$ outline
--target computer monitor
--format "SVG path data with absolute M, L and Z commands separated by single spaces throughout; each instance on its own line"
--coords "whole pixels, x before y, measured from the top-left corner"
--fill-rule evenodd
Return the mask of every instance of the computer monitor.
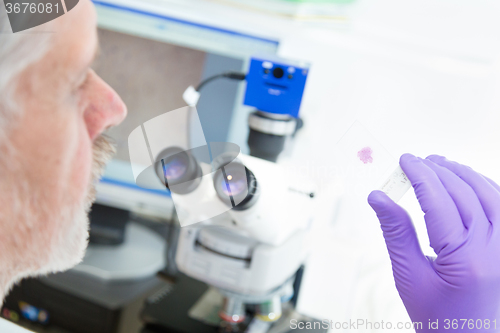
M 279 44 L 277 40 L 187 20 L 169 14 L 164 2 L 94 1 L 98 16 L 100 55 L 94 66 L 95 71 L 120 95 L 128 107 L 128 117 L 121 125 L 110 130 L 108 134 L 117 143 L 117 154 L 107 167 L 106 172 L 98 187 L 97 203 L 164 218 L 172 214 L 173 208 L 168 191 L 144 189 L 135 184 L 129 159 L 127 139 L 132 130 L 154 117 L 186 105 L 181 96 L 187 87 L 215 74 L 227 71 L 246 71 L 251 56 L 255 54 L 276 54 Z M 244 83 L 225 80 L 219 80 L 205 87 L 197 107 L 206 142 L 233 142 L 239 145 L 243 152 L 247 152 L 246 140 L 247 126 L 246 119 L 251 108 L 243 106 Z M 189 126 L 177 128 L 180 136 L 190 135 Z

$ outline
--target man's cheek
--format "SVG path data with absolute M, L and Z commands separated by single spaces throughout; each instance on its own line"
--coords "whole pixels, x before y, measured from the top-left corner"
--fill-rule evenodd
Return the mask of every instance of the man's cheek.
M 73 163 L 74 167 L 72 174 L 72 183 L 73 193 L 77 196 L 79 200 L 83 200 L 86 197 L 89 186 L 89 182 L 91 181 L 92 153 L 92 149 L 91 144 L 87 137 L 81 140 L 77 151 L 75 155 L 75 163 Z

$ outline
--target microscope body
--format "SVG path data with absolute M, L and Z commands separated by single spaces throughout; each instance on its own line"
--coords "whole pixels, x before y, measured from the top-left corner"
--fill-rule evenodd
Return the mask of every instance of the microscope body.
M 240 154 L 236 160 L 250 170 L 258 183 L 260 194 L 255 204 L 246 209 L 232 209 L 218 216 L 196 224 L 182 228 L 177 249 L 176 262 L 179 270 L 185 274 L 217 288 L 226 299 L 220 315 L 226 321 L 233 323 L 241 322 L 245 316 L 245 305 L 252 304 L 257 306 L 257 315 L 261 320 L 270 321 L 278 320 L 281 315 L 281 303 L 290 300 L 294 293 L 293 286 L 295 275 L 304 263 L 307 255 L 308 230 L 312 217 L 314 198 L 312 186 L 305 180 L 301 180 L 297 175 L 293 175 L 277 164 L 247 155 Z M 215 205 L 222 201 L 217 197 L 213 197 Z M 205 187 L 201 184 L 198 191 L 202 191 Z M 264 303 L 272 306 L 263 307 Z M 203 198 L 211 197 L 209 193 Z M 197 215 L 197 209 L 192 212 Z M 194 219 L 200 219 L 198 214 Z
M 311 222 L 314 197 L 311 185 L 306 180 L 300 181 L 277 164 L 246 155 L 240 154 L 237 158 L 255 175 L 261 191 L 260 197 L 254 205 L 245 210 L 232 209 L 215 218 L 182 229 L 179 244 L 176 261 L 181 271 L 215 286 L 236 292 L 252 294 L 261 294 L 277 287 L 293 275 L 303 262 L 306 254 L 305 247 L 307 229 Z M 220 201 L 217 197 L 213 201 Z
M 291 278 L 304 262 L 307 253 L 304 247 L 306 240 L 306 230 L 298 230 L 280 245 L 276 246 L 258 242 L 231 229 L 205 225 L 188 227 L 181 230 L 176 260 L 179 270 L 188 275 L 218 288 L 243 295 L 255 296 L 266 295 L 286 282 Z
M 151 158 L 151 165 L 136 175 L 136 181 L 144 187 L 169 188 L 181 227 L 176 254 L 176 265 L 181 272 L 216 288 L 223 297 L 219 315 L 222 321 L 238 331 L 236 326 L 244 321 L 247 311 L 260 321 L 275 322 L 282 316 L 282 304 L 297 298 L 298 287 L 308 251 L 308 232 L 314 212 L 314 190 L 310 183 L 299 174 L 275 162 L 282 151 L 286 140 L 292 137 L 303 124 L 298 115 L 309 67 L 307 64 L 266 57 L 253 57 L 246 79 L 247 84 L 244 104 L 258 108 L 248 118 L 249 132 L 248 143 L 251 156 L 242 154 L 230 143 L 211 143 L 186 150 L 186 145 L 167 145 L 159 138 L 167 136 L 163 132 L 157 139 L 159 146 L 168 147 L 158 151 L 154 162 L 151 155 L 136 153 L 145 161 Z M 196 101 L 185 101 L 194 109 Z
M 214 187 L 209 189 L 208 179 L 203 179 L 199 189 L 206 187 L 203 206 L 209 206 L 213 200 L 213 207 L 220 207 L 221 202 L 232 208 L 216 217 L 183 229 L 180 235 L 176 258 L 177 265 L 183 273 L 218 288 L 224 299 L 219 315 L 225 322 L 236 324 L 244 321 L 246 305 L 254 305 L 256 319 L 271 322 L 278 320 L 282 314 L 281 305 L 294 297 L 297 272 L 301 271 L 307 256 L 308 229 L 312 222 L 314 195 L 313 187 L 299 174 L 295 174 L 276 162 L 286 142 L 303 124 L 298 116 L 309 68 L 309 64 L 265 56 L 252 58 L 246 79 L 247 83 L 244 104 L 258 108 L 248 118 L 249 132 L 248 143 L 252 156 L 238 154 L 239 169 L 235 162 L 220 166 L 221 171 L 214 175 Z M 240 195 L 241 184 L 233 179 L 246 173 L 247 191 Z M 193 222 L 203 220 L 203 216 L 191 209 Z

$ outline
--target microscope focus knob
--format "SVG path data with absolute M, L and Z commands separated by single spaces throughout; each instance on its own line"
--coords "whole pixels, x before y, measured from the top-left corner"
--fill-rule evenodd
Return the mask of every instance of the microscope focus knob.
M 246 260 L 251 258 L 252 252 L 257 245 L 258 241 L 243 236 L 225 228 L 219 227 L 206 227 L 199 231 L 198 240 L 199 245 L 213 252 L 233 258 Z

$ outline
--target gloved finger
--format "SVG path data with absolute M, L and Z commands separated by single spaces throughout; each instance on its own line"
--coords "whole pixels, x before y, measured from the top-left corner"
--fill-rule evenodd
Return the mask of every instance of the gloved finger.
M 483 175 L 483 176 L 496 190 L 500 192 L 500 187 L 496 182 L 489 178 Z
M 422 274 L 424 270 L 430 268 L 429 263 L 422 252 L 418 240 L 413 224 L 409 216 L 405 210 L 395 203 L 382 191 L 372 191 L 368 198 L 368 202 L 375 211 L 380 222 L 384 237 L 392 264 L 394 276 L 401 294 L 405 290 L 410 293 L 412 289 L 411 283 L 417 274 Z
M 424 163 L 436 173 L 444 186 L 455 203 L 465 227 L 470 231 L 478 228 L 483 230 L 487 230 L 489 226 L 489 222 L 478 198 L 473 189 L 463 180 L 454 173 L 448 169 L 435 163 L 429 159 L 421 159 Z
M 453 200 L 435 172 L 416 157 L 410 154 L 403 154 L 400 159 L 400 165 L 410 181 L 413 187 L 418 200 L 423 211 L 431 246 L 438 255 L 443 248 L 451 243 L 461 242 L 465 228 L 462 222 L 461 217 Z
M 497 184 L 478 173 L 469 167 L 449 160 L 444 157 L 436 155 L 432 155 L 427 158 L 435 163 L 448 169 L 459 177 L 472 188 L 479 200 L 483 210 L 485 213 L 488 220 L 492 223 L 500 223 L 500 190 Z

